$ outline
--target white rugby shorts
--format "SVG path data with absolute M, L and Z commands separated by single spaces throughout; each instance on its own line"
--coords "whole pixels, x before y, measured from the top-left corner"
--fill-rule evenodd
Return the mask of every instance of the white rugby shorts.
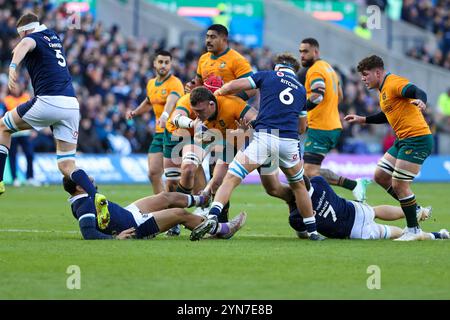
M 246 157 L 251 161 L 260 165 L 267 165 L 270 161 L 272 166 L 279 166 L 283 168 L 291 168 L 300 162 L 299 150 L 298 145 L 299 143 L 298 139 L 282 138 L 263 132 L 254 132 L 252 141 L 243 152 Z
M 70 143 L 76 144 L 78 139 L 78 131 L 80 118 L 79 103 L 75 97 L 57 96 L 38 96 L 25 103 L 18 106 L 17 111 L 20 117 L 28 124 L 38 131 L 47 127 L 51 127 L 55 139 L 64 141 Z
M 363 239 L 365 240 L 382 239 L 389 234 L 389 231 L 383 229 L 387 227 L 380 224 L 375 223 L 375 213 L 374 209 L 370 206 L 359 202 L 351 201 L 355 208 L 355 219 L 353 227 L 350 236 L 351 239 Z
M 132 214 L 137 225 L 138 226 L 139 226 L 149 219 L 153 217 L 152 213 L 142 214 L 137 206 L 133 203 L 124 208 L 124 209 L 128 211 Z

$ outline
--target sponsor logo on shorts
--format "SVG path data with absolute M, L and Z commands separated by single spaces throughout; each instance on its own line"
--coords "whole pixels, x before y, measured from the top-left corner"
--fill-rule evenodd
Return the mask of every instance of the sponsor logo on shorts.
M 406 155 L 409 155 L 414 151 L 411 149 L 407 150 L 405 152 Z
M 79 132 L 78 131 L 74 131 L 73 134 L 73 139 L 77 140 L 76 139 L 78 138 Z

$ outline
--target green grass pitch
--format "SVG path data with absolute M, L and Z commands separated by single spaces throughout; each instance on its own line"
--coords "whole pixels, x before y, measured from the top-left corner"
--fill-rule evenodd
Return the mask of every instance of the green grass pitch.
M 60 187 L 24 188 L 17 189 L 10 187 L 0 199 L 0 299 L 450 299 L 450 241 L 429 241 L 402 243 L 385 240 L 370 241 L 354 240 L 327 240 L 319 243 L 297 239 L 287 223 L 287 208 L 284 203 L 265 194 L 260 186 L 240 186 L 232 198 L 231 217 L 243 210 L 247 211 L 248 217 L 246 226 L 230 240 L 205 240 L 190 243 L 188 230 L 183 230 L 180 238 L 166 238 L 163 234 L 152 240 L 106 241 L 82 241 L 76 220 L 72 217 L 66 195 Z M 450 228 L 449 184 L 415 184 L 414 189 L 420 204 L 434 206 L 433 218 L 421 225 L 425 231 L 437 231 L 442 228 Z M 149 186 L 102 186 L 101 190 L 113 201 L 125 205 L 149 192 Z M 393 200 L 378 187 L 371 184 L 369 191 L 369 204 L 396 204 Z M 67 268 L 72 265 L 80 266 L 81 273 L 81 289 L 69 290 L 66 285 L 68 277 Z M 370 265 L 379 266 L 381 274 L 381 289 L 368 290 L 367 281 L 371 274 L 366 271 Z M 349 192 L 336 189 L 342 195 L 350 196 Z M 396 225 L 403 226 L 405 221 L 398 221 Z

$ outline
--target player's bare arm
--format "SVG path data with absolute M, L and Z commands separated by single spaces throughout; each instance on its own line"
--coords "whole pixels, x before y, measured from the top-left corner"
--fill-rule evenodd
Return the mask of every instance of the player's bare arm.
M 148 98 L 148 97 L 134 110 L 132 110 L 127 113 L 127 119 L 131 119 L 137 116 L 139 116 L 148 112 L 152 109 L 152 106 Z
M 163 113 L 161 115 L 159 121 L 159 125 L 163 128 L 165 128 L 167 120 L 174 109 L 179 98 L 179 96 L 175 94 L 171 93 L 167 98 Z
M 217 90 L 213 93 L 217 96 L 221 96 L 235 94 L 240 92 L 244 90 L 248 90 L 253 89 L 251 82 L 246 78 L 241 78 L 243 79 L 238 79 L 231 81 L 227 83 L 221 88 Z
M 17 85 L 17 68 L 22 61 L 25 57 L 27 53 L 31 51 L 36 47 L 36 41 L 30 38 L 23 38 L 13 50 L 13 57 L 10 65 L 9 72 L 9 78 L 8 87 L 11 91 L 15 89 Z

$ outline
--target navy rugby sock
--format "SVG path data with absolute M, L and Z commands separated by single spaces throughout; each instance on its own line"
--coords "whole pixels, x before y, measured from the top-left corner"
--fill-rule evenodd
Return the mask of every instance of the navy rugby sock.
M 96 195 L 97 191 L 95 187 L 84 170 L 80 169 L 76 169 L 78 170 L 73 171 L 70 177 L 72 181 L 73 181 L 80 186 L 87 192 L 90 197 L 95 198 L 95 193 Z
M 0 182 L 4 181 L 3 180 L 5 168 L 6 162 L 6 160 L 8 156 L 9 150 L 9 148 L 4 145 L 0 145 Z

